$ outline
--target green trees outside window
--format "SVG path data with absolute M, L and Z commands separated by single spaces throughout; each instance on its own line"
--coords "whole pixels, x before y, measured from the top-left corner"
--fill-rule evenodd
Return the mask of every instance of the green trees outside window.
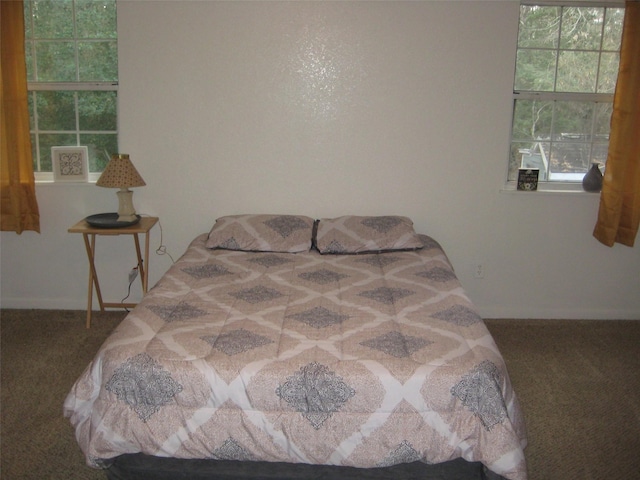
M 102 172 L 112 153 L 118 152 L 117 121 L 117 95 L 118 77 L 117 52 L 116 0 L 24 0 L 25 40 L 34 167 L 35 172 L 52 172 L 51 146 L 89 146 L 89 172 Z
M 540 168 L 540 181 L 579 181 L 594 161 L 604 166 L 607 156 L 610 118 L 618 70 L 619 53 L 624 11 L 623 7 L 577 6 L 557 6 L 521 4 L 514 86 L 514 105 L 508 180 L 515 181 L 519 167 Z

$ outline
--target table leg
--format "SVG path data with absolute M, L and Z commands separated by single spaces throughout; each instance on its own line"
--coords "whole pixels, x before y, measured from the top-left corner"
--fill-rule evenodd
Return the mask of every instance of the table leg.
M 145 269 L 145 265 L 146 259 L 143 263 L 138 233 L 133 235 L 134 238 L 137 260 L 138 271 L 140 275 L 141 282 L 143 290 L 143 293 L 145 293 L 144 286 L 144 281 L 146 272 Z
M 145 238 L 145 266 L 146 264 L 145 275 L 141 278 L 143 278 L 143 293 L 147 294 L 148 286 L 149 264 L 149 252 L 150 236 L 150 232 L 148 231 Z
M 95 266 L 95 250 L 96 234 L 83 234 L 83 236 L 89 262 L 89 276 L 88 291 L 87 314 L 86 328 L 90 328 L 92 316 L 92 303 L 94 286 L 97 295 L 101 311 L 104 311 L 104 306 Z M 91 235 L 91 240 L 89 241 L 89 235 Z
M 93 282 L 93 273 L 94 269 L 92 267 L 93 263 L 92 248 L 89 242 L 88 235 L 84 234 L 83 236 L 89 262 L 89 269 L 88 292 L 87 309 L 86 326 L 87 330 L 91 326 L 92 314 Z M 95 246 L 95 235 L 92 240 L 92 242 Z

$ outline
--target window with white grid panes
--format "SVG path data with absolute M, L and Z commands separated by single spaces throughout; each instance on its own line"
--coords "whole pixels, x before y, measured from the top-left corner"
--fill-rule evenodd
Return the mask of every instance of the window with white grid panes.
M 624 3 L 567 3 L 523 3 L 520 7 L 518 41 L 513 94 L 513 115 L 508 173 L 508 182 L 515 182 L 519 168 L 539 168 L 539 182 L 549 187 L 580 182 L 593 163 L 598 163 L 601 169 L 606 168 L 610 120 L 618 69 L 620 44 L 624 14 Z
M 117 92 L 118 78 L 116 11 L 116 0 L 24 0 L 25 36 L 25 48 L 28 80 L 30 123 L 34 164 L 37 180 L 48 180 L 52 178 L 51 146 L 87 146 L 89 154 L 89 172 L 98 173 L 103 170 L 112 153 L 118 152 Z

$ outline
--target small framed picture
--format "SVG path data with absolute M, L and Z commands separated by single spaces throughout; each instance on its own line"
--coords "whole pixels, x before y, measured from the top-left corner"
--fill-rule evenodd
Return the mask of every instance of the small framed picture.
M 85 146 L 79 146 L 75 147 L 69 146 L 55 146 L 51 148 L 51 154 L 52 160 L 54 181 L 59 182 L 88 182 L 88 148 Z
M 520 168 L 518 173 L 517 190 L 524 191 L 536 191 L 538 186 L 539 169 L 527 168 L 524 169 Z

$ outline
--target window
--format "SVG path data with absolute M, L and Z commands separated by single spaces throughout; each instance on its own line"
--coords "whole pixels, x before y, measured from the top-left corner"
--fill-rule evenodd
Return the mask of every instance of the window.
M 509 182 L 517 179 L 518 168 L 540 168 L 539 181 L 551 186 L 555 182 L 580 182 L 592 163 L 606 164 L 611 112 L 618 70 L 620 42 L 625 8 L 616 4 L 582 4 L 565 2 L 565 5 L 545 4 L 521 4 L 514 86 L 513 118 L 508 175 Z
M 112 153 L 118 152 L 117 119 L 117 96 L 118 80 L 117 57 L 116 0 L 24 0 L 26 57 L 29 97 L 30 124 L 36 180 L 46 180 L 52 178 L 51 146 L 87 146 L 89 151 L 89 172 L 102 172 Z

